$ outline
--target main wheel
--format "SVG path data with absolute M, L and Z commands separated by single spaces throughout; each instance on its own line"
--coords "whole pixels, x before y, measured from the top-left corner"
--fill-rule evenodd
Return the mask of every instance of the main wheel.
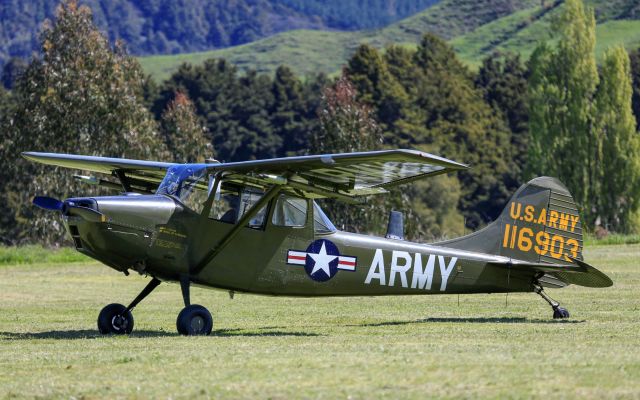
M 186 307 L 180 312 L 177 318 L 177 329 L 180 334 L 189 336 L 198 335 L 208 335 L 211 333 L 213 325 L 213 320 L 209 311 L 203 306 L 194 304 Z
M 554 319 L 563 319 L 571 317 L 567 309 L 557 306 L 559 307 L 554 307 L 553 316 Z
M 115 304 L 110 304 L 103 308 L 100 313 L 97 320 L 98 330 L 103 334 L 129 334 L 132 332 L 134 325 L 134 321 L 132 313 L 122 304 L 113 303 Z

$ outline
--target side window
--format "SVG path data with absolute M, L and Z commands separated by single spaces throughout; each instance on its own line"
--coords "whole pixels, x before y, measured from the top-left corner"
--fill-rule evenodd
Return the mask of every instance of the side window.
M 240 218 L 260 200 L 264 194 L 263 192 L 255 189 L 245 188 L 240 189 L 228 187 L 224 187 L 222 193 L 218 196 L 217 194 L 212 206 L 211 212 L 209 217 L 223 222 L 236 224 Z M 251 227 L 263 227 L 265 221 L 266 211 L 266 207 L 262 207 L 251 219 L 247 225 Z
M 210 218 L 222 221 L 228 223 L 236 223 L 239 217 L 240 201 L 239 192 L 236 190 L 225 190 L 224 194 L 217 195 L 212 205 L 211 212 L 209 216 Z
M 249 189 L 244 189 L 241 193 L 240 212 L 240 216 L 244 215 L 251 208 L 263 197 L 264 193 L 261 191 Z M 259 228 L 263 226 L 265 221 L 267 207 L 263 207 L 251 218 L 248 224 L 250 227 L 254 227 Z
M 276 202 L 272 220 L 273 225 L 279 226 L 296 227 L 301 227 L 305 225 L 307 216 L 307 200 L 302 198 L 298 198 L 285 195 L 280 195 Z

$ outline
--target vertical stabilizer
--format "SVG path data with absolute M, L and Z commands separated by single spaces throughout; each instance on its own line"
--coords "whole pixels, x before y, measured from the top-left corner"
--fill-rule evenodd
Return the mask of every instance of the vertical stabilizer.
M 460 238 L 438 243 L 439 245 L 500 255 L 526 261 L 570 264 L 572 258 L 582 260 L 583 241 L 582 236 L 582 222 L 574 200 L 565 186 L 555 178 L 547 177 L 537 177 L 519 188 L 509 202 L 498 219 L 482 230 Z

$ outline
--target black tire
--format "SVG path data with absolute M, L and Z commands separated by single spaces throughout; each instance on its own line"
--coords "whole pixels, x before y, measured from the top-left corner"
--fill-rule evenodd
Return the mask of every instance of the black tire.
M 184 308 L 179 314 L 177 318 L 177 329 L 180 334 L 189 336 L 202 335 L 208 335 L 211 333 L 213 325 L 213 320 L 209 311 L 201 305 L 194 304 Z
M 553 317 L 555 319 L 565 319 L 570 317 L 568 310 L 562 307 L 556 307 L 554 308 Z
M 134 319 L 132 313 L 127 310 L 125 306 L 121 304 L 114 303 L 106 306 L 102 309 L 98 317 L 97 323 L 99 332 L 102 334 L 129 334 L 132 332 L 134 325 Z

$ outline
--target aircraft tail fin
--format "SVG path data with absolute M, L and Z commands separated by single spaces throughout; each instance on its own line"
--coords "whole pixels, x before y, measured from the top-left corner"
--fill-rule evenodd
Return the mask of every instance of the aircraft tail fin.
M 573 264 L 572 259 L 582 260 L 583 240 L 581 219 L 576 205 L 569 191 L 559 180 L 549 177 L 538 177 L 521 186 L 508 203 L 498 219 L 485 228 L 469 235 L 437 244 L 444 246 L 482 252 L 535 263 Z

